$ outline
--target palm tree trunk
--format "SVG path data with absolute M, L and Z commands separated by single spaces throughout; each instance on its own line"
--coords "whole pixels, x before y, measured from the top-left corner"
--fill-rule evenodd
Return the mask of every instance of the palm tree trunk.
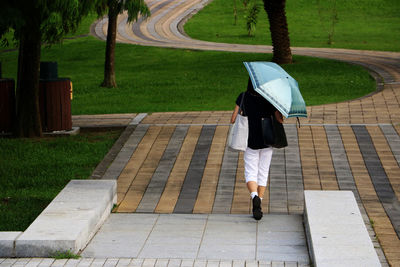
M 35 31 L 31 29 L 22 33 L 19 46 L 18 71 L 16 96 L 17 102 L 17 116 L 14 135 L 18 137 L 42 137 L 42 132 L 39 109 L 39 76 L 41 47 L 41 37 L 39 30 Z
M 118 13 L 117 6 L 113 0 L 109 1 L 108 24 L 107 35 L 106 48 L 105 61 L 104 76 L 104 80 L 101 85 L 103 87 L 117 87 L 115 76 L 115 56 L 116 34 L 117 21 Z
M 290 46 L 290 42 L 288 28 L 285 11 L 285 6 L 286 0 L 264 0 L 264 8 L 267 13 L 269 21 L 270 27 L 271 36 L 273 48 L 273 57 L 272 61 L 279 64 L 285 64 L 292 63 L 292 56 Z

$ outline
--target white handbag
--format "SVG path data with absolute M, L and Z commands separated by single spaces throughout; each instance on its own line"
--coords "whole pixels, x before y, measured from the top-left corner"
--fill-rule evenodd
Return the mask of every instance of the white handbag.
M 248 124 L 248 117 L 244 115 L 242 107 L 243 107 L 243 102 L 245 94 L 244 92 L 239 108 L 239 111 L 236 118 L 235 122 L 230 128 L 228 136 L 228 146 L 234 150 L 245 151 L 247 147 L 248 143 L 248 131 L 249 133 Z

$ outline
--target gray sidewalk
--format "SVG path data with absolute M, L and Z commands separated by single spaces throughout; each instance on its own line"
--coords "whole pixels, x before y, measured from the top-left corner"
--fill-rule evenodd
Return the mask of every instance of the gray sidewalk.
M 122 258 L 190 259 L 199 260 L 228 260 L 294 262 L 309 264 L 309 259 L 302 219 L 301 215 L 267 215 L 257 223 L 250 215 L 215 214 L 136 214 L 112 214 L 94 238 L 82 253 L 82 257 L 107 258 L 117 257 Z
M 306 267 L 310 264 L 303 224 L 303 217 L 299 215 L 276 215 L 266 214 L 263 219 L 257 222 L 249 215 L 219 214 L 173 214 L 113 213 L 107 220 L 95 236 L 81 254 L 80 259 L 26 258 L 0 258 L 0 267 L 19 266 L 41 267 L 60 266 L 88 266 L 119 267 L 123 266 L 144 267 Z

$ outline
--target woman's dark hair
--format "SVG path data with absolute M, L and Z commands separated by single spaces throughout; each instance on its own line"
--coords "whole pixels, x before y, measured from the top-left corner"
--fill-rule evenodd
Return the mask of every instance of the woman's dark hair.
M 259 94 L 255 91 L 250 78 L 249 76 L 247 88 L 247 92 L 248 92 L 254 95 L 255 95 Z

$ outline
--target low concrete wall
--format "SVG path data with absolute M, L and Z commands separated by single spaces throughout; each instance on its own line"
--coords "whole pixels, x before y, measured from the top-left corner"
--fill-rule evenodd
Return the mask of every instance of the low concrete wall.
M 305 191 L 305 225 L 311 259 L 315 267 L 334 266 L 367 266 L 371 267 L 376 266 L 381 266 L 380 262 L 372 243 L 352 191 Z
M 97 231 L 104 221 L 109 215 L 114 203 L 116 203 L 116 181 L 112 180 L 71 180 L 67 185 L 48 206 L 26 230 L 25 232 L 0 232 L 0 245 L 1 257 L 49 257 L 58 251 L 69 251 L 76 253 L 83 249 Z
M 15 240 L 24 232 L 13 232 L 9 231 L 11 232 L 0 232 L 0 257 L 15 257 Z

